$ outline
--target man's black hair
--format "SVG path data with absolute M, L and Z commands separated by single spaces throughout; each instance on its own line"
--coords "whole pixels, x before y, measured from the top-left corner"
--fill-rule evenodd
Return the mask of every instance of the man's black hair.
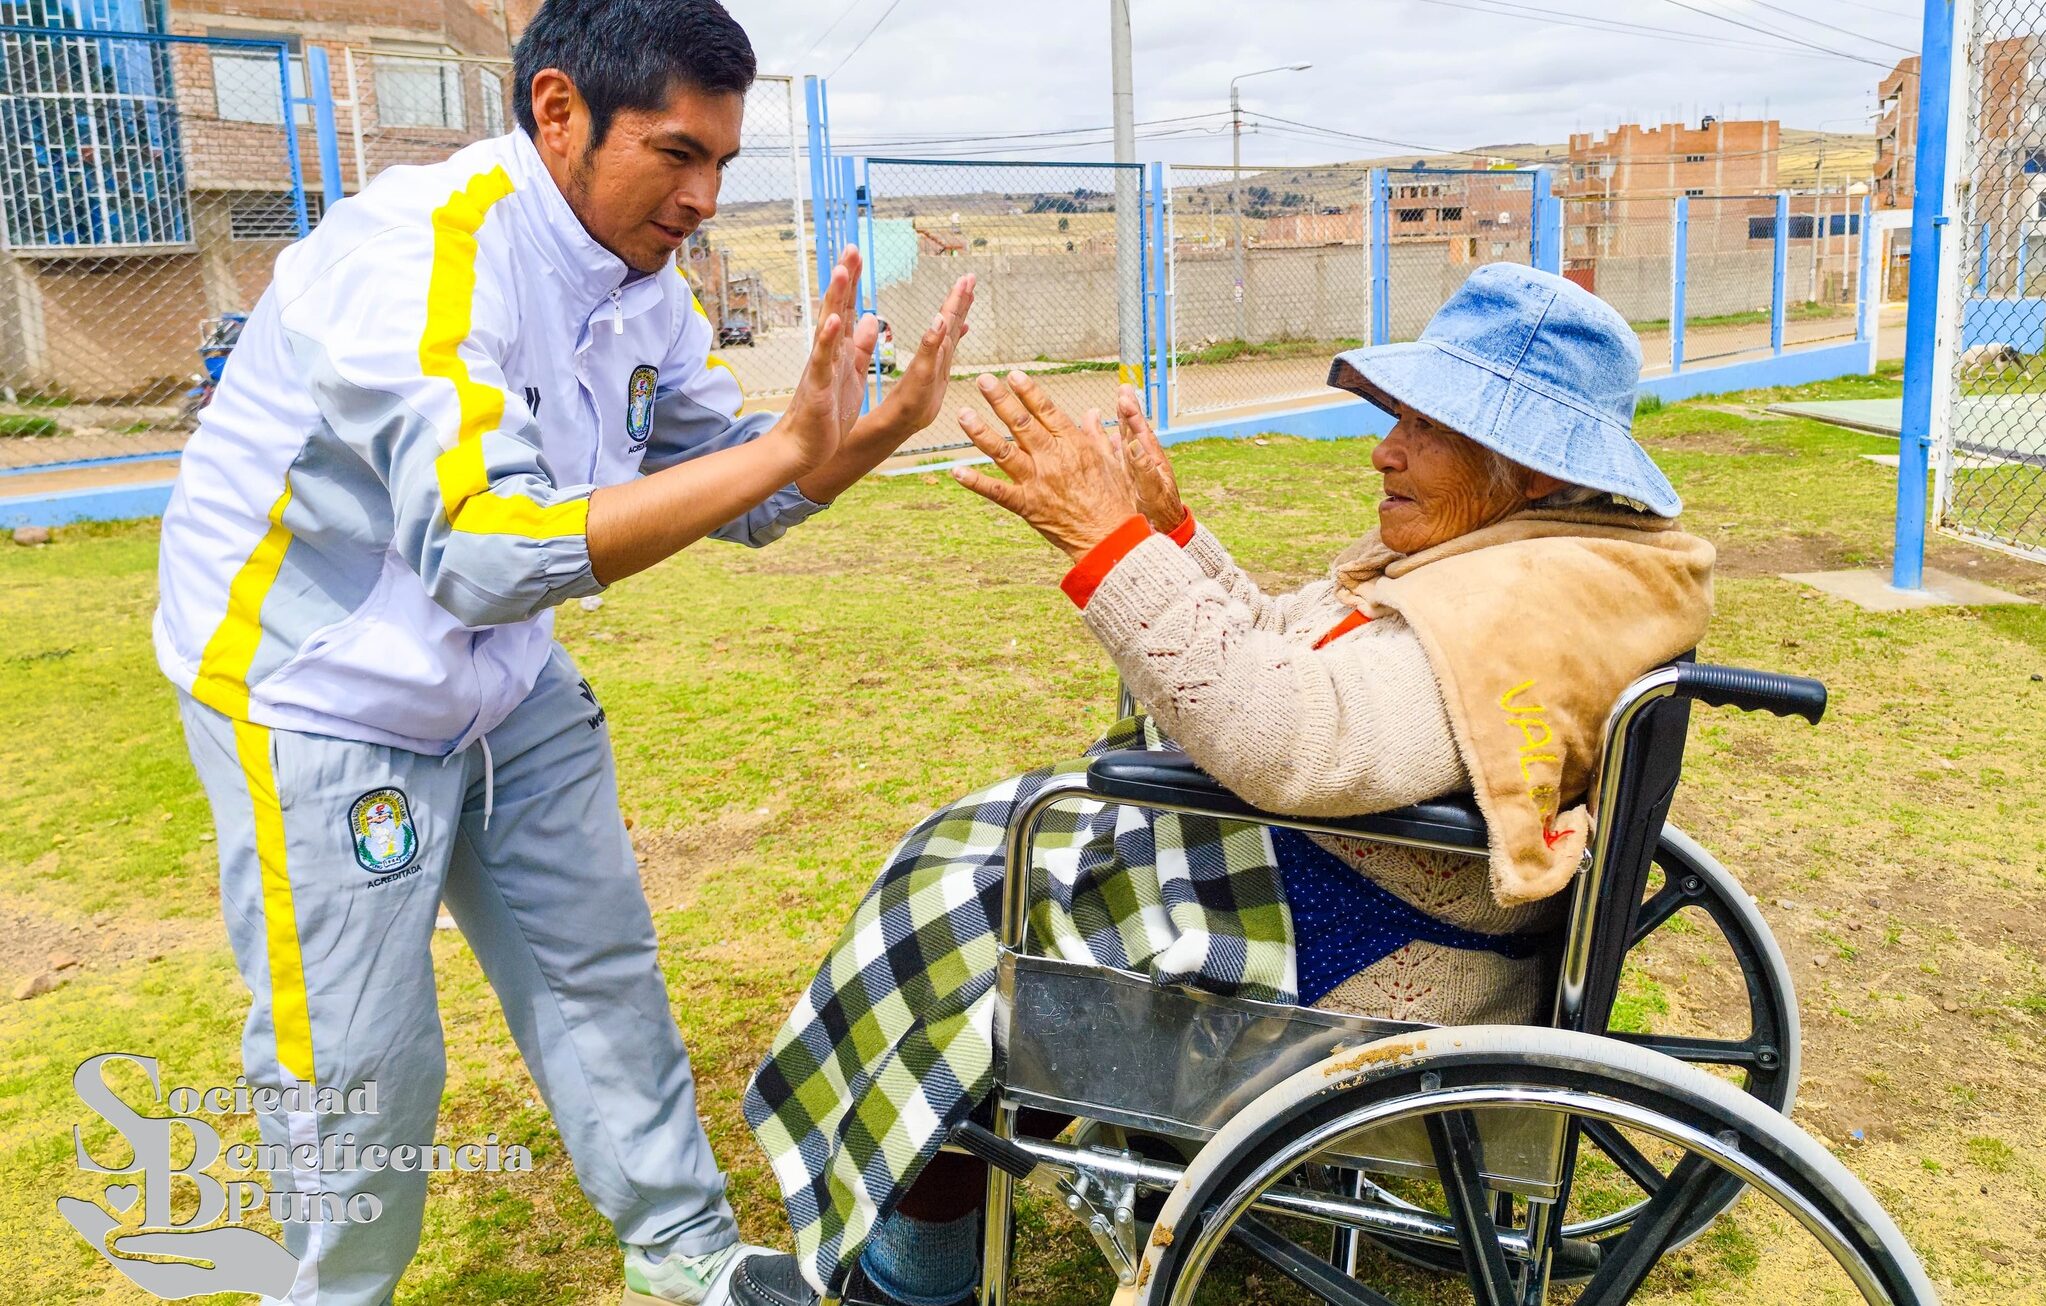
M 600 144 L 620 109 L 660 109 L 678 83 L 700 92 L 744 94 L 756 77 L 756 58 L 746 33 L 717 0 L 546 0 L 526 28 L 514 52 L 514 113 L 519 124 L 530 136 L 537 132 L 531 97 L 532 78 L 544 68 L 557 68 L 569 77 L 588 106 L 591 119 L 590 147 Z

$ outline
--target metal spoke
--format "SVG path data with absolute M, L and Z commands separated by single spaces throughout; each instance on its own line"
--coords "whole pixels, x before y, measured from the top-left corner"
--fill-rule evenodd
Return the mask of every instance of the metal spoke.
M 1333 1306 L 1396 1306 L 1390 1300 L 1332 1267 L 1321 1258 L 1307 1251 L 1254 1217 L 1246 1216 L 1229 1230 L 1229 1237 L 1298 1284 Z
M 1662 925 L 1690 899 L 1691 895 L 1684 892 L 1678 883 L 1670 882 L 1642 904 L 1637 915 L 1635 927 L 1628 945 L 1630 951 Z
M 1483 1183 L 1475 1121 L 1468 1111 L 1429 1113 L 1426 1124 L 1436 1160 L 1439 1178 L 1445 1193 L 1477 1306 L 1515 1306 L 1517 1294 L 1498 1239 L 1498 1230 L 1490 1212 Z
M 1686 1063 L 1731 1066 L 1754 1070 L 1763 1066 L 1765 1048 L 1743 1042 L 1675 1035 L 1608 1032 L 1607 1037 L 1658 1052 Z
M 1642 1190 L 1652 1196 L 1662 1188 L 1666 1181 L 1665 1175 L 1617 1129 L 1603 1122 L 1583 1121 L 1580 1126 L 1582 1131 L 1603 1152 Z
M 1577 1306 L 1617 1306 L 1631 1300 L 1654 1265 L 1661 1259 L 1694 1201 L 1719 1177 L 1720 1172 L 1703 1158 L 1692 1153 L 1678 1165 L 1655 1196 L 1636 1215 L 1625 1238 L 1607 1256 L 1577 1302 Z

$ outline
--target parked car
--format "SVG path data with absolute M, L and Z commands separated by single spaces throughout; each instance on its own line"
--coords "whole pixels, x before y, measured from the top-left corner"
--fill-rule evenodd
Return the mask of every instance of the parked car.
M 882 374 L 892 376 L 897 372 L 896 350 L 892 329 L 886 320 L 880 320 L 875 355 L 875 363 Z
M 719 347 L 750 346 L 754 343 L 753 327 L 747 321 L 736 319 L 727 319 L 719 329 Z

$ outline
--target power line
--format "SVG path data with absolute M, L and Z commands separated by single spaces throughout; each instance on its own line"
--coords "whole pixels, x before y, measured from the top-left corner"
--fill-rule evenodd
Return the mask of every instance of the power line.
M 902 0 L 891 0 L 887 7 L 875 22 L 852 48 L 825 77 L 834 76 L 856 55 L 887 20 L 900 4 Z
M 1751 0 L 1758 6 L 1825 29 L 1907 54 L 1917 54 L 1916 50 L 1804 15 L 1764 0 Z
M 1848 6 L 1894 17 L 1917 20 L 1922 19 L 1922 14 L 1917 14 L 1891 9 L 1857 0 L 1835 0 L 1836 3 L 1844 4 Z
M 1641 36 L 1683 44 L 1710 47 L 1753 50 L 1796 57 L 1854 57 L 1817 49 L 1813 55 L 1787 49 L 1781 45 L 1726 38 L 1654 25 L 1634 23 L 1517 3 L 1512 0 L 1477 0 L 1473 4 L 1460 0 L 1422 0 L 1422 2 L 1480 13 L 1542 21 L 1549 24 L 1592 31 Z
M 1863 56 L 1838 50 L 1748 22 L 1732 16 L 1696 6 L 1683 0 L 1664 0 L 1664 2 L 1680 9 L 1748 30 L 1776 37 L 1824 54 L 1855 61 L 1887 70 L 1892 66 Z
M 811 44 L 804 53 L 805 58 L 817 51 L 829 37 L 852 13 L 864 4 L 866 0 L 851 0 L 837 16 Z
M 1092 124 L 1077 128 L 1004 132 L 995 131 L 953 136 L 933 136 L 914 133 L 894 133 L 878 132 L 845 141 L 846 145 L 935 145 L 957 143 L 977 143 L 1035 139 L 1057 136 L 1081 135 L 1113 130 L 1112 124 Z M 1205 113 L 1138 121 L 1135 126 L 1142 127 L 1228 117 L 1228 110 L 1216 110 Z

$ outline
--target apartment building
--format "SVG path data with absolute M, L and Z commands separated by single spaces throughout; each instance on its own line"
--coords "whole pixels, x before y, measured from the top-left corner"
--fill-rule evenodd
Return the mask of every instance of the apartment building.
M 85 11 L 72 0 L 0 0 L 0 25 L 78 30 L 77 41 L 0 33 L 0 93 L 27 111 L 0 116 L 0 158 L 16 162 L 0 172 L 0 387 L 89 402 L 165 403 L 191 382 L 202 323 L 217 314 L 248 310 L 266 287 L 276 255 L 299 231 L 289 151 L 294 137 L 306 185 L 306 220 L 316 222 L 324 202 L 311 109 L 296 105 L 286 126 L 285 81 L 296 98 L 307 94 L 308 50 L 323 47 L 329 58 L 344 192 L 357 189 L 386 165 L 435 159 L 509 126 L 509 50 L 533 0 L 102 0 Z M 93 32 L 136 32 L 198 39 L 176 43 L 92 38 Z M 250 41 L 283 41 L 288 69 L 272 47 Z
M 1627 123 L 1597 138 L 1586 132 L 1570 136 L 1567 171 L 1556 187 L 1558 195 L 1578 199 L 1612 196 L 1746 195 L 1773 192 L 1777 186 L 1781 125 L 1775 120 L 1726 121 L 1707 115 L 1696 127 L 1669 123 L 1651 128 Z
M 1877 125 L 1877 159 L 1874 172 L 1875 206 L 1884 209 L 1903 209 L 1911 206 L 1915 184 L 1914 168 L 1918 120 L 1918 83 L 1920 60 L 1916 55 L 1903 59 L 1879 83 L 1877 93 L 1880 116 Z

